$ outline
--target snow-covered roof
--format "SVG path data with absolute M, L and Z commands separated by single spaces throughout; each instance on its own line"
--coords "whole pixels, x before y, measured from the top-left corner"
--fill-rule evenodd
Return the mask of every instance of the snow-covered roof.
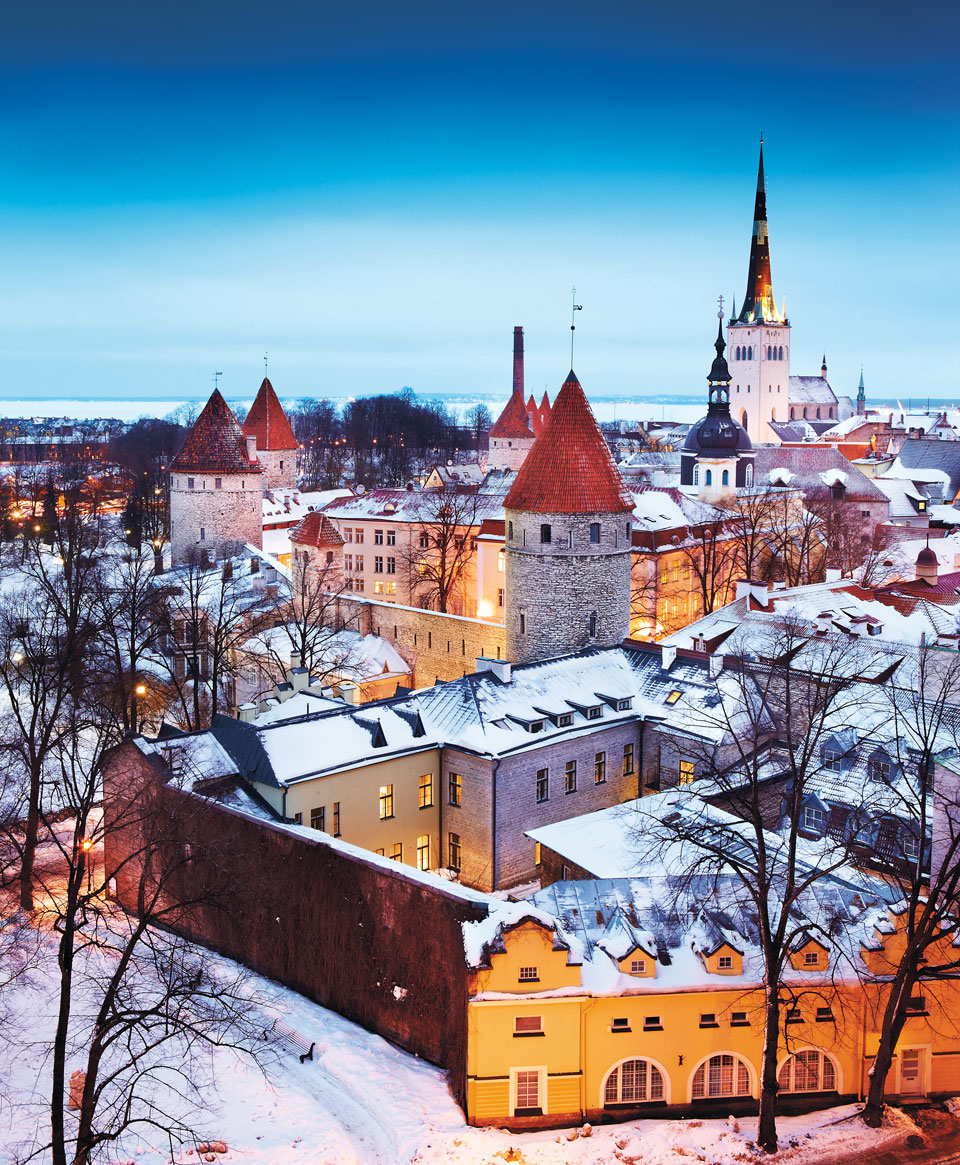
M 822 405 L 837 405 L 837 399 L 827 380 L 821 376 L 808 376 L 790 375 L 789 380 L 788 394 L 790 403 Z

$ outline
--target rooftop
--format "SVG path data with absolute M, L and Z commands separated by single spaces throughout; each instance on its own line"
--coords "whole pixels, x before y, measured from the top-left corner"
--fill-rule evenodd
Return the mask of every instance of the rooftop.
M 247 436 L 255 436 L 258 450 L 273 451 L 298 449 L 298 443 L 288 419 L 269 379 L 265 377 L 242 427 L 243 433 Z
M 261 473 L 263 468 L 256 458 L 252 461 L 248 458 L 245 438 L 240 426 L 219 390 L 215 390 L 187 436 L 181 449 L 170 465 L 171 472 L 204 471 L 212 473 Z

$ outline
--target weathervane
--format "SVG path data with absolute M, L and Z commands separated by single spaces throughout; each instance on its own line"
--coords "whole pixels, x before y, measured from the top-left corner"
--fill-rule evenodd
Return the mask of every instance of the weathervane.
M 268 354 L 266 351 L 263 358 L 264 362 L 265 378 L 267 377 L 268 367 Z
M 214 374 L 215 390 L 218 390 L 219 386 L 219 378 L 223 375 L 222 371 L 215 371 Z
M 571 368 L 573 367 L 574 357 L 574 345 L 575 323 L 575 312 L 582 309 L 582 305 L 576 304 L 576 289 L 574 285 L 572 291 L 571 332 Z

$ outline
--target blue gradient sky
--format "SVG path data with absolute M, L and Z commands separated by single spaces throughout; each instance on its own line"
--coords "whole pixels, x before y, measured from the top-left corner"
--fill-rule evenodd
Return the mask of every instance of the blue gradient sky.
M 5 12 L 0 59 L 0 339 L 7 396 L 205 396 L 216 366 L 228 397 L 254 391 L 269 349 L 271 378 L 283 396 L 383 392 L 409 383 L 419 392 L 493 393 L 509 387 L 511 327 L 526 326 L 528 386 L 556 391 L 568 367 L 570 286 L 578 287 L 577 370 L 589 394 L 699 394 L 712 354 L 717 294 L 741 298 L 745 287 L 759 131 L 765 135 L 774 291 L 793 321 L 793 372 L 815 372 L 825 349 L 835 390 L 853 392 L 863 361 L 869 392 L 878 397 L 960 394 L 957 351 L 958 7 L 847 3 L 768 6 L 571 2 L 353 4 L 348 10 L 308 2 L 129 4 L 50 1 Z

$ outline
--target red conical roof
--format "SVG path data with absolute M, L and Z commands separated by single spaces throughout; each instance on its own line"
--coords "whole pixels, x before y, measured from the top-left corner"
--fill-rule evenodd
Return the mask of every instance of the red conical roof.
M 319 511 L 314 510 L 308 513 L 289 534 L 289 541 L 319 547 L 338 546 L 343 545 L 344 541 L 331 519 Z
M 298 444 L 288 419 L 269 379 L 264 378 L 254 402 L 242 427 L 244 435 L 256 437 L 258 450 L 297 450 Z
M 256 459 L 252 462 L 248 458 L 244 435 L 237 420 L 219 391 L 215 390 L 186 438 L 183 446 L 170 465 L 172 471 L 202 471 L 218 473 L 262 472 L 262 467 Z
M 623 481 L 575 374 L 571 370 L 552 407 L 543 428 L 517 474 L 504 502 L 505 509 L 552 513 L 608 513 L 631 512 L 635 504 Z
M 526 407 L 521 394 L 513 392 L 504 409 L 489 431 L 488 437 L 507 438 L 528 438 L 533 436 Z

